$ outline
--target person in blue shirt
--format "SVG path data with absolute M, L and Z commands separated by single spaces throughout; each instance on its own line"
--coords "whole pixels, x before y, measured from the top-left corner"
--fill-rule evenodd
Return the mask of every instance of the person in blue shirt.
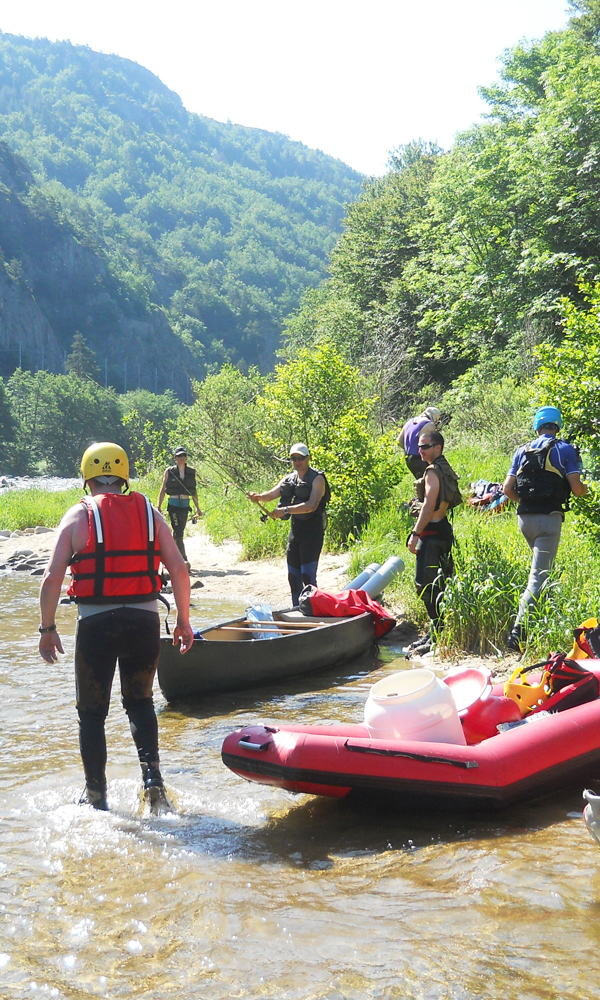
M 515 623 L 507 638 L 507 648 L 520 653 L 525 635 L 522 622 L 527 613 L 535 606 L 556 556 L 560 539 L 565 507 L 570 495 L 583 496 L 589 491 L 587 485 L 581 481 L 581 461 L 575 448 L 566 441 L 556 439 L 562 424 L 561 411 L 554 406 L 544 406 L 537 411 L 534 418 L 534 430 L 539 434 L 535 440 L 517 449 L 503 485 L 503 492 L 510 499 L 518 503 L 517 514 L 519 527 L 532 551 L 532 562 L 527 586 L 521 596 Z

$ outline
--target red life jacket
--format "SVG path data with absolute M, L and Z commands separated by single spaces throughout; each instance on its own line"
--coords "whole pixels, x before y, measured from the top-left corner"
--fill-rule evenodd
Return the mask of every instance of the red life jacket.
M 151 600 L 161 591 L 161 580 L 158 574 L 160 561 L 154 516 L 151 504 L 145 496 L 135 491 L 127 495 L 103 494 L 92 497 L 84 497 L 81 501 L 88 514 L 88 539 L 84 548 L 73 557 L 70 568 L 72 580 L 66 592 L 79 603 L 135 603 Z

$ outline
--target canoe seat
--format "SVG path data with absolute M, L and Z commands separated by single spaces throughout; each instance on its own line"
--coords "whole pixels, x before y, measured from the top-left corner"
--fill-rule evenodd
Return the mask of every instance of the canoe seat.
M 338 623 L 343 620 L 349 620 L 338 617 L 313 617 L 304 615 L 297 609 L 293 609 L 288 611 L 274 612 L 274 617 L 275 621 L 284 621 L 292 623 L 297 622 L 314 623 L 318 623 L 322 622 L 328 624 Z

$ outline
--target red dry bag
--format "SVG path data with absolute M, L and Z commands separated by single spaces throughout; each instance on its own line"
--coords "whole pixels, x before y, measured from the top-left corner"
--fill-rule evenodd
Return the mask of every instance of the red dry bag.
M 357 616 L 365 612 L 369 612 L 374 620 L 376 637 L 380 638 L 396 626 L 396 621 L 381 605 L 376 602 L 363 590 L 346 590 L 335 595 L 321 590 L 313 585 L 306 585 L 301 592 L 299 600 L 299 607 L 304 615 L 315 617 L 348 617 Z

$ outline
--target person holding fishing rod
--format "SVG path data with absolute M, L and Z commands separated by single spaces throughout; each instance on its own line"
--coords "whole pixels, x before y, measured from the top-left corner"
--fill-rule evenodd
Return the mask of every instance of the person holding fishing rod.
M 189 573 L 191 567 L 186 554 L 184 542 L 184 533 L 190 510 L 190 498 L 194 503 L 197 517 L 201 517 L 202 513 L 199 507 L 196 482 L 196 470 L 187 465 L 187 453 L 183 447 L 178 447 L 174 453 L 175 465 L 166 468 L 158 499 L 157 506 L 160 513 L 166 492 L 168 496 L 167 512 L 171 523 L 174 540 L 185 562 Z
M 277 499 L 280 503 L 274 510 L 264 512 L 274 519 L 290 519 L 290 528 L 286 551 L 288 574 L 293 606 L 297 606 L 301 589 L 308 584 L 316 585 L 317 566 L 322 548 L 326 523 L 326 506 L 331 494 L 325 474 L 309 466 L 310 453 L 306 443 L 296 443 L 291 447 L 289 457 L 294 467 L 293 471 L 282 479 L 273 489 L 265 493 L 247 492 L 248 499 L 262 507 L 262 503 Z

